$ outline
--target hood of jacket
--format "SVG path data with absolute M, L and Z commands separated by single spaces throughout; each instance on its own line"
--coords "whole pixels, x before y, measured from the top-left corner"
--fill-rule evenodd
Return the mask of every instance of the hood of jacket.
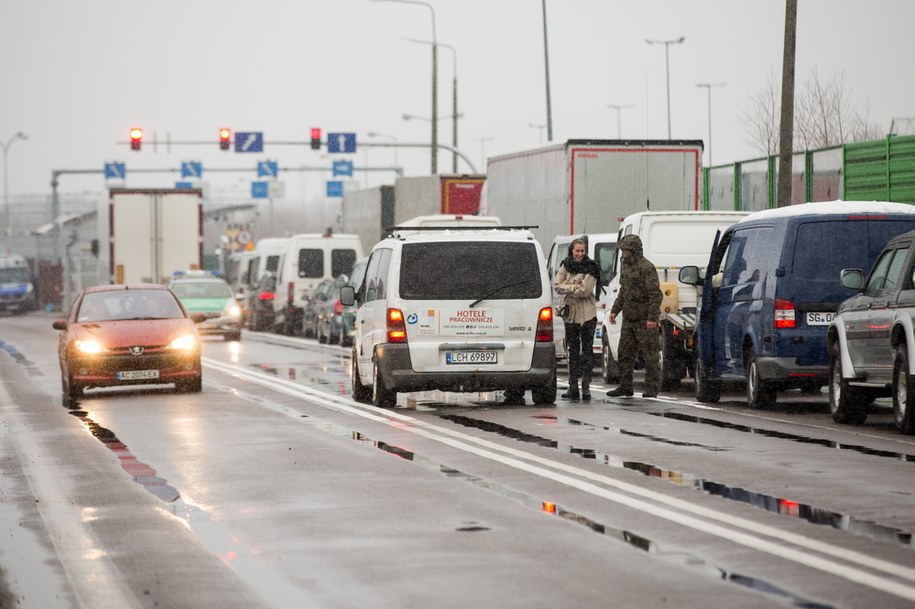
M 618 243 L 617 248 L 620 250 L 629 250 L 636 256 L 642 256 L 643 252 L 643 247 L 641 239 L 636 235 L 629 234 L 622 237 Z

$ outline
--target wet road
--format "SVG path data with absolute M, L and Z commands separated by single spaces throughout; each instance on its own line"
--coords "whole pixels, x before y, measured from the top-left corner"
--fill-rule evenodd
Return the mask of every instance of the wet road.
M 207 342 L 204 349 L 204 391 L 191 396 L 167 390 L 90 392 L 75 409 L 62 408 L 51 317 L 0 318 L 0 607 L 668 607 L 912 607 L 915 600 L 915 440 L 897 434 L 885 403 L 860 427 L 837 426 L 826 413 L 825 395 L 782 394 L 776 410 L 748 411 L 740 393 L 725 394 L 718 405 L 694 403 L 689 386 L 656 399 L 608 399 L 598 384 L 591 403 L 559 401 L 551 407 L 499 405 L 501 394 L 401 394 L 396 410 L 380 410 L 349 398 L 349 351 L 302 339 L 247 332 L 240 343 Z

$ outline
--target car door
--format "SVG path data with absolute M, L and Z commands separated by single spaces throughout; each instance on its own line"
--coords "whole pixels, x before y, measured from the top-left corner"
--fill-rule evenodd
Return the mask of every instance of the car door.
M 869 309 L 865 316 L 865 327 L 858 333 L 860 337 L 859 355 L 861 359 L 860 370 L 866 372 L 870 377 L 891 378 L 894 355 L 890 338 L 895 312 L 889 305 L 895 298 L 904 279 L 902 271 L 909 254 L 910 243 L 902 243 L 899 247 L 883 252 L 876 264 L 864 292 L 868 300 Z
M 364 383 L 370 384 L 374 372 L 372 360 L 375 346 L 385 340 L 386 330 L 388 272 L 391 260 L 392 250 L 388 248 L 378 248 L 372 253 L 360 293 L 361 303 L 357 313 L 354 343 L 358 345 L 357 354 L 360 372 L 369 378 Z

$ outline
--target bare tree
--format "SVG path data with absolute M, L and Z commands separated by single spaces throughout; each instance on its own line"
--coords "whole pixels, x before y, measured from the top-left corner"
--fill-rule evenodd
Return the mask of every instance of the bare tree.
M 761 155 L 766 156 L 776 154 L 778 150 L 778 137 L 780 89 L 774 73 L 770 73 L 765 87 L 759 90 L 741 109 L 742 122 L 745 128 L 747 143 L 751 144 Z

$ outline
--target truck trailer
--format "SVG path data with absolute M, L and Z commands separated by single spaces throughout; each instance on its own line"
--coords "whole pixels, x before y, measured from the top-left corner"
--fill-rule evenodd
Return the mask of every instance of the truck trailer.
M 167 283 L 175 271 L 200 269 L 203 255 L 202 191 L 198 189 L 142 189 L 114 188 L 109 190 L 108 205 L 108 232 L 109 282 L 117 284 L 142 282 L 155 283 Z
M 485 195 L 481 204 L 481 214 L 499 216 L 505 225 L 537 226 L 532 230 L 546 252 L 556 236 L 598 233 L 616 233 L 622 218 L 640 211 L 690 211 L 699 210 L 702 140 L 601 140 L 577 139 L 533 149 L 488 158 Z

